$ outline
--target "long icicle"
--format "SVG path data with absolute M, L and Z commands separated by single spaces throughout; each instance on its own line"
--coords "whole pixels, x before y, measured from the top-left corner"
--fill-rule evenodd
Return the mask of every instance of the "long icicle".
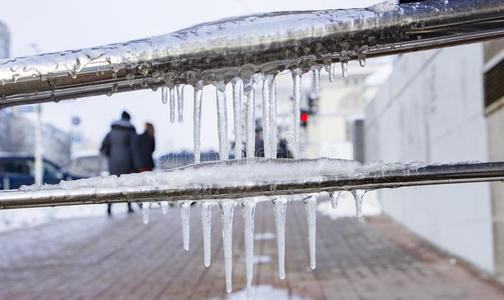
M 149 223 L 150 207 L 150 202 L 142 202 L 142 217 L 144 225 Z
M 178 86 L 177 84 L 177 89 L 178 107 L 178 122 L 181 123 L 183 122 L 184 101 L 184 89 L 185 85 L 183 84 L 179 84 Z
M 252 300 L 252 287 L 254 272 L 254 266 L 253 268 L 254 260 L 254 220 L 256 203 L 256 199 L 247 199 L 242 202 L 244 223 L 244 233 L 245 253 L 246 275 L 247 298 Z
M 170 88 L 170 121 L 171 123 L 175 123 L 175 105 L 176 103 L 175 88 Z
M 203 88 L 203 84 L 201 81 L 195 84 L 194 91 L 193 126 L 194 135 L 193 133 L 194 143 L 194 159 L 195 163 L 199 163 L 201 159 L 201 116 L 202 100 Z
M 316 99 L 320 98 L 320 68 L 319 66 L 315 66 L 312 70 L 313 78 L 313 95 L 314 95 Z
M 246 100 L 246 157 L 251 158 L 255 157 L 255 99 L 254 80 L 252 76 L 249 81 L 245 82 L 244 89 Z
M 242 122 L 242 95 L 243 83 L 240 78 L 236 78 L 232 80 L 233 94 L 233 98 L 234 120 L 235 142 L 235 159 L 241 159 L 243 156 L 242 145 L 243 145 Z
M 219 203 L 221 211 L 222 232 L 223 244 L 225 266 L 226 288 L 227 293 L 230 293 L 232 290 L 232 270 L 233 266 L 232 255 L 232 234 L 233 214 L 235 203 L 235 201 L 229 200 L 221 200 Z
M 286 208 L 288 200 L 285 198 L 280 198 L 273 200 L 275 218 L 276 236 L 277 247 L 278 263 L 278 274 L 280 279 L 285 279 L 285 235 L 286 213 Z
M 310 265 L 311 269 L 316 269 L 316 217 L 317 199 L 315 194 L 304 201 L 306 212 L 308 227 L 309 254 L 310 258 Z
M 278 146 L 278 138 L 277 117 L 276 119 L 277 114 L 276 93 L 276 87 L 275 76 L 273 76 L 271 81 L 269 81 L 270 86 L 269 87 L 270 96 L 269 97 L 270 103 L 270 107 L 269 111 L 270 115 L 269 122 L 270 120 L 270 142 L 269 140 L 270 146 L 270 158 L 277 158 Z
M 211 209 L 212 207 L 210 203 L 204 202 L 201 205 L 201 214 L 203 234 L 204 256 L 204 263 L 205 267 L 209 267 L 211 263 Z
M 363 198 L 367 191 L 365 190 L 354 190 L 351 192 L 353 196 L 355 201 L 356 215 L 357 217 L 361 217 L 362 215 L 362 206 Z
M 299 69 L 292 70 L 293 86 L 293 132 L 294 136 L 293 149 L 293 154 L 294 158 L 299 158 L 300 148 L 300 112 L 301 90 L 300 92 L 301 86 L 301 70 Z
M 229 156 L 228 134 L 227 119 L 227 112 L 226 91 L 226 87 L 225 82 L 221 81 L 216 84 L 217 103 L 218 123 L 219 148 L 219 156 L 220 160 L 228 160 Z
M 167 104 L 168 100 L 168 90 L 167 86 L 162 86 L 161 88 L 162 102 L 163 104 Z
M 331 204 L 334 209 L 336 209 L 338 205 L 339 198 L 341 194 L 341 192 L 340 191 L 336 191 L 330 194 L 330 198 Z
M 272 81 L 272 75 L 266 75 L 262 82 L 262 118 L 263 136 L 263 140 L 264 158 L 271 158 L 271 154 L 270 134 L 270 94 L 269 89 L 270 85 L 269 82 Z
M 193 201 L 181 201 L 180 206 L 180 216 L 182 229 L 183 243 L 184 250 L 189 251 L 190 233 L 190 209 L 192 202 Z

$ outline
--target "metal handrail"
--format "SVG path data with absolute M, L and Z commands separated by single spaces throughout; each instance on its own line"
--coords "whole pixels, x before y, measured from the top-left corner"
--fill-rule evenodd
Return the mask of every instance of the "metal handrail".
M 0 209 L 25 208 L 32 207 L 111 203 L 131 201 L 161 201 L 231 199 L 262 196 L 297 195 L 312 193 L 329 192 L 345 190 L 370 190 L 384 188 L 395 188 L 413 186 L 464 183 L 491 181 L 504 181 L 504 162 L 472 163 L 464 163 L 422 166 L 418 167 L 400 164 L 381 167 L 357 166 L 349 171 L 339 174 L 337 170 L 330 174 L 325 171 L 313 172 L 299 180 L 292 177 L 287 180 L 266 177 L 260 182 L 251 184 L 249 179 L 227 182 L 219 184 L 209 182 L 208 178 L 198 173 L 196 169 L 220 167 L 219 172 L 226 172 L 226 168 L 232 168 L 237 172 L 249 172 L 250 161 L 242 160 L 195 165 L 185 168 L 173 170 L 165 173 L 176 172 L 178 177 L 191 176 L 191 182 L 183 185 L 174 185 L 143 184 L 136 186 L 113 187 L 107 188 L 94 185 L 71 189 L 60 188 L 56 186 L 38 190 L 20 190 L 0 192 Z M 310 164 L 310 160 L 273 160 L 290 167 L 294 170 L 297 164 L 305 162 Z M 254 159 L 252 163 L 261 164 L 269 164 L 270 160 Z M 129 183 L 137 176 L 139 182 L 142 182 L 142 174 L 129 175 Z
M 0 61 L 0 108 L 23 104 L 47 102 L 150 88 L 154 89 L 162 85 L 191 84 L 202 81 L 207 84 L 239 77 L 246 79 L 256 72 L 273 73 L 287 69 L 300 68 L 306 71 L 315 65 L 436 48 L 487 40 L 504 36 L 504 0 L 472 0 L 440 1 L 436 0 L 403 5 L 381 4 L 364 9 L 330 10 L 294 12 L 277 12 L 232 18 L 198 25 L 166 35 L 97 47 L 11 59 Z

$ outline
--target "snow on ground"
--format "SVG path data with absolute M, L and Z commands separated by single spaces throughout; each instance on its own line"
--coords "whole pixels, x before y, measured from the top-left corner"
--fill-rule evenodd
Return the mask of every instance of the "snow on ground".
M 342 192 L 339 199 L 338 203 L 338 207 L 336 209 L 332 208 L 331 203 L 328 201 L 321 202 L 318 204 L 317 211 L 322 214 L 334 219 L 346 217 L 355 217 L 355 202 L 353 197 L 350 192 Z M 370 216 L 377 215 L 381 214 L 381 208 L 376 191 L 370 191 L 365 194 L 363 202 L 362 210 L 363 216 Z
M 36 208 L 16 209 L 0 210 L 0 232 L 3 232 L 15 229 L 31 227 L 53 222 L 59 220 L 78 218 L 82 218 L 106 216 L 107 205 L 81 205 L 79 206 L 53 207 L 47 208 Z M 114 204 L 112 208 L 114 215 L 124 215 L 127 210 L 126 204 Z

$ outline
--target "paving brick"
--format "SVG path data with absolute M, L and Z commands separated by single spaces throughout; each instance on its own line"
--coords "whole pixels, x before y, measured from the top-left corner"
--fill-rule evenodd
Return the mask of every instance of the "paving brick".
M 212 264 L 208 269 L 203 266 L 203 242 L 199 208 L 194 205 L 191 209 L 191 251 L 183 251 L 178 210 L 172 209 L 164 216 L 157 210 L 152 210 L 150 223 L 144 226 L 139 215 L 121 215 L 110 218 L 92 218 L 61 221 L 33 228 L 17 230 L 0 234 L 0 299 L 204 299 L 226 299 L 220 218 L 217 207 L 212 212 Z M 295 299 L 504 299 L 504 288 L 493 280 L 482 276 L 475 270 L 461 262 L 452 265 L 448 256 L 438 251 L 386 217 L 375 217 L 360 221 L 354 218 L 331 219 L 319 213 L 317 232 L 317 270 L 309 270 L 308 242 L 305 213 L 302 203 L 291 203 L 287 210 L 286 270 L 287 278 L 281 281 L 277 275 L 276 241 L 272 239 L 255 240 L 255 257 L 262 257 L 255 266 L 254 285 L 259 286 L 273 286 Z M 233 285 L 235 291 L 243 290 L 245 285 L 243 225 L 241 207 L 236 207 L 234 218 L 233 254 L 234 258 Z M 271 203 L 260 203 L 256 211 L 256 233 L 275 233 Z

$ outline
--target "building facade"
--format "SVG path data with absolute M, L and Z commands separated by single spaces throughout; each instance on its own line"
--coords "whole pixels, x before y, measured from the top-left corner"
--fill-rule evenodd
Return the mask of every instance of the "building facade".
M 366 161 L 403 162 L 422 161 L 428 163 L 440 163 L 470 161 L 484 161 L 502 159 L 502 145 L 499 155 L 491 153 L 487 127 L 491 127 L 502 133 L 502 124 L 489 124 L 485 111 L 483 75 L 484 71 L 483 46 L 478 44 L 413 53 L 401 56 L 396 60 L 392 74 L 373 101 L 367 106 L 365 123 Z M 406 188 L 379 191 L 384 213 L 390 216 L 424 239 L 489 273 L 499 273 L 495 261 L 494 233 L 492 191 L 490 183 L 465 184 Z

